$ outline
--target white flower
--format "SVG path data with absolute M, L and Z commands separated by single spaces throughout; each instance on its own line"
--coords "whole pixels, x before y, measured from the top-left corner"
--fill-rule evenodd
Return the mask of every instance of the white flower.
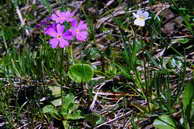
M 149 13 L 147 11 L 139 10 L 135 13 L 133 13 L 133 15 L 136 19 L 135 18 L 134 24 L 141 27 L 145 26 L 145 21 L 151 18 L 150 16 L 149 18 Z

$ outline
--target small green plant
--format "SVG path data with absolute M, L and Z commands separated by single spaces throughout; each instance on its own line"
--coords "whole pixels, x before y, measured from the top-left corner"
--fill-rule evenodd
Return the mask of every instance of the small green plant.
M 75 103 L 75 97 L 71 94 L 69 94 L 65 96 L 62 100 L 62 105 L 58 107 L 57 107 L 53 105 L 46 105 L 43 109 L 43 113 L 48 114 L 52 117 L 58 120 L 62 121 L 62 123 L 65 129 L 69 129 L 70 127 L 69 121 L 73 120 L 77 120 L 83 118 L 83 116 L 81 116 L 81 113 L 79 109 L 78 111 L 78 104 Z
M 183 103 L 182 117 L 177 125 L 171 117 L 167 115 L 162 115 L 157 118 L 154 122 L 153 124 L 154 126 L 155 127 L 159 129 L 176 129 L 182 127 L 180 128 L 188 129 L 192 129 L 192 128 L 194 125 L 193 120 L 194 122 L 194 103 L 193 105 L 194 97 L 194 85 L 193 81 L 191 82 L 186 84 L 184 88 L 183 94 L 182 105 Z

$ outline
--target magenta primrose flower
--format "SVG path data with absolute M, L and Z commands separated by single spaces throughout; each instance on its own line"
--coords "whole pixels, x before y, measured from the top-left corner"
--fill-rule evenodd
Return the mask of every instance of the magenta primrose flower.
M 57 24 L 55 28 L 53 27 L 51 27 L 45 30 L 45 34 L 49 35 L 49 36 L 53 37 L 49 42 L 52 48 L 58 48 L 56 47 L 64 48 L 64 47 L 69 45 L 69 42 L 67 40 L 71 37 L 65 33 L 64 30 L 64 26 L 59 24 Z
M 57 47 L 63 48 L 67 46 L 69 46 L 70 43 L 68 42 L 74 39 L 74 37 L 79 41 L 84 41 L 87 39 L 88 35 L 88 29 L 87 24 L 82 21 L 78 22 L 78 20 L 74 18 L 74 13 L 69 11 L 63 12 L 62 12 L 58 10 L 53 14 L 52 13 L 51 17 L 47 18 L 47 20 L 42 22 L 40 25 L 44 27 L 44 34 L 48 35 L 52 38 L 49 40 L 49 44 L 50 44 L 52 48 L 59 48 Z M 66 22 L 69 23 L 70 27 L 68 25 L 67 27 L 63 24 Z
M 66 20 L 66 22 L 70 22 L 75 19 L 73 17 L 74 15 L 75 14 L 69 11 L 63 12 L 62 12 L 58 10 L 53 14 L 51 15 L 51 19 L 57 23 L 63 24 Z
M 76 37 L 77 40 L 81 41 L 85 41 L 87 39 L 88 35 L 88 29 L 87 24 L 86 24 L 82 21 L 80 21 L 79 25 L 77 21 L 74 21 L 72 25 L 72 29 L 71 27 L 69 31 L 73 34 L 72 35 Z

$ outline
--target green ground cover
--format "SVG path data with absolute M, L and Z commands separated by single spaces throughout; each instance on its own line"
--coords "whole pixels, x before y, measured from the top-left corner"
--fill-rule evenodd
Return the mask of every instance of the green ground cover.
M 193 77 L 194 65 L 194 3 L 190 0 L 0 0 L 0 129 L 114 129 L 194 129 L 194 81 Z M 74 19 L 70 20 L 71 17 L 69 13 L 66 19 L 61 19 L 63 13 L 56 13 L 57 10 L 63 12 L 72 11 Z M 67 39 L 69 35 L 64 36 L 61 29 L 65 32 L 70 32 L 73 39 Z

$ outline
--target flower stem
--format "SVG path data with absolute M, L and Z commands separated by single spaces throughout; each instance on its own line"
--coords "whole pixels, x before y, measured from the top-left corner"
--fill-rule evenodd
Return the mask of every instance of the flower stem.
M 74 60 L 73 53 L 72 46 L 71 44 L 68 48 L 68 59 L 70 63 L 71 61 L 71 64 L 74 64 Z
M 63 80 L 62 77 L 64 76 L 63 71 L 64 73 L 63 69 L 64 71 L 64 49 L 63 48 L 59 49 L 61 50 L 61 59 L 60 70 L 61 68 L 60 73 L 60 84 L 61 92 L 61 96 L 62 106 L 63 104 L 63 85 L 62 87 L 63 82 L 62 84 Z

